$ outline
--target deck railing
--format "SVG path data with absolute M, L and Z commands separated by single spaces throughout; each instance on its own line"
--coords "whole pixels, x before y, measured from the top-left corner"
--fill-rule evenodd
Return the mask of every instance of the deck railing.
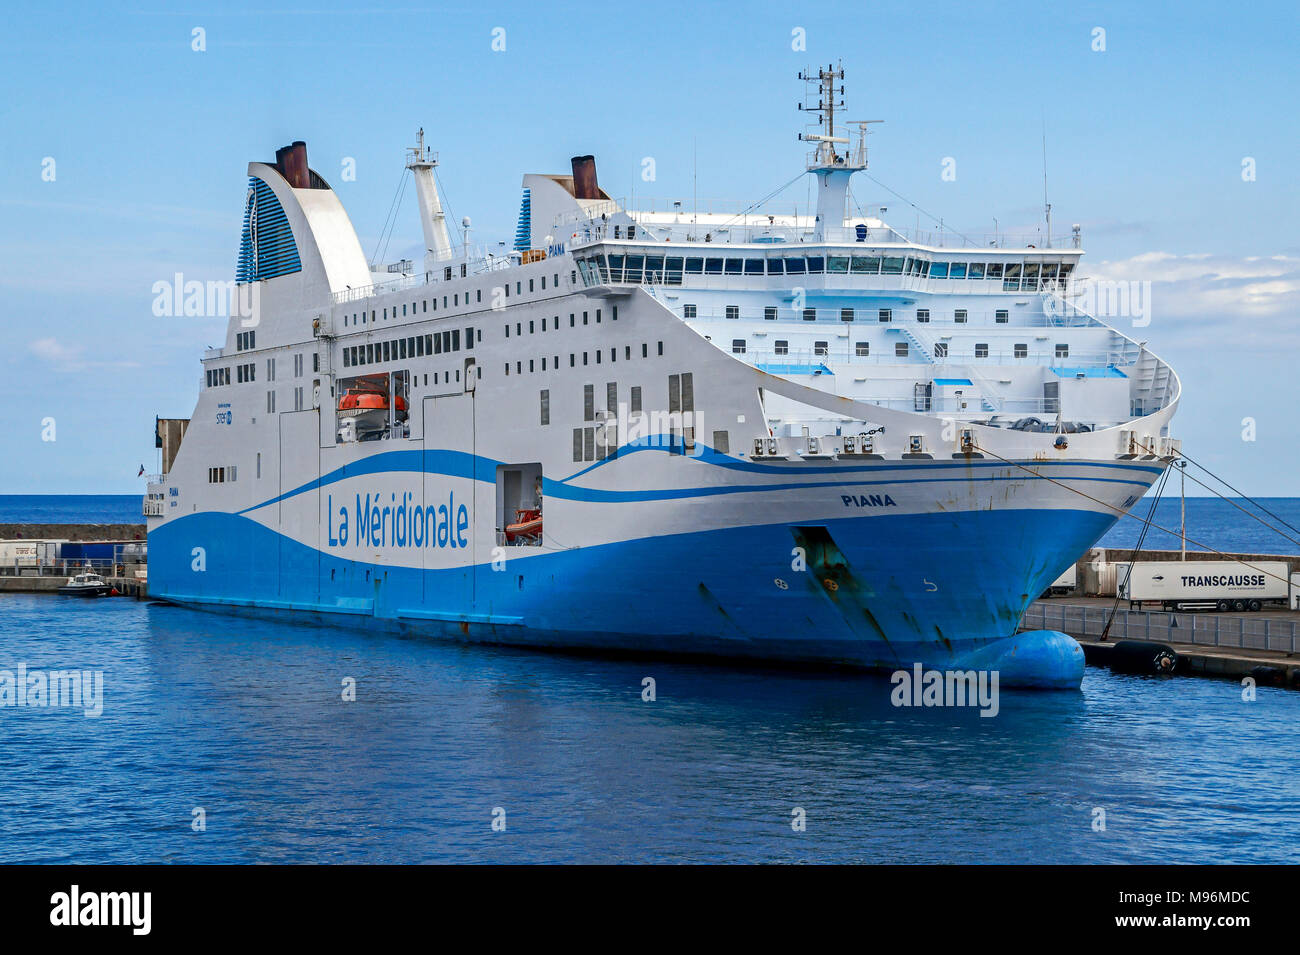
M 636 198 L 607 201 L 561 217 L 555 223 L 556 232 L 571 244 L 583 244 L 608 238 L 626 238 L 626 223 L 620 223 L 617 237 L 612 217 L 624 211 L 636 226 L 638 233 L 649 232 L 655 240 L 676 242 L 767 243 L 779 246 L 815 243 L 813 218 L 807 206 L 774 204 L 763 206 L 718 200 Z M 838 242 L 844 240 L 874 244 L 914 245 L 953 249 L 1032 249 L 1036 251 L 1074 251 L 1081 248 L 1081 233 L 1046 235 L 1042 232 L 977 232 L 956 230 L 942 225 L 927 229 L 894 228 L 865 215 L 861 234 L 858 223 L 826 230 Z M 728 219 L 699 221 L 697 215 L 727 215 Z M 674 220 L 668 223 L 652 218 L 672 213 Z

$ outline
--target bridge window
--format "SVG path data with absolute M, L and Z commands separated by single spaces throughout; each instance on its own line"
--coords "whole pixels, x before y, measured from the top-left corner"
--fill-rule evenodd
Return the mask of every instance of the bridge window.
M 946 262 L 932 262 L 930 266 L 929 275 L 930 278 L 947 278 L 949 264 Z
M 708 275 L 722 275 L 724 259 L 719 258 L 708 258 L 705 260 L 704 273 Z
M 964 279 L 966 276 L 966 263 L 954 262 L 950 264 L 949 274 L 949 278 L 954 279 Z
M 984 276 L 984 263 L 970 263 L 968 266 L 968 278 L 973 279 L 982 279 Z
M 805 270 L 805 261 L 803 257 L 797 258 L 788 258 L 784 259 L 786 274 L 804 274 Z
M 852 256 L 851 261 L 851 272 L 854 274 L 878 274 L 880 269 L 881 258 L 876 256 Z

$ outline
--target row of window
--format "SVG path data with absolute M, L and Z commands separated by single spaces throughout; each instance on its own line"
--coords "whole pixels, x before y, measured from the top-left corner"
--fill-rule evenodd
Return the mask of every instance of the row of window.
M 1067 280 L 1073 269 L 1073 263 L 1030 263 L 935 261 L 907 255 L 787 255 L 764 257 L 706 257 L 651 254 L 597 254 L 578 257 L 577 263 L 585 284 L 620 283 L 682 284 L 684 275 L 725 276 L 796 276 L 812 274 L 903 275 L 934 279 L 995 280 L 1036 289 L 1040 284 Z
M 345 326 L 356 326 L 388 319 L 438 312 L 440 298 L 436 296 L 411 302 L 409 306 L 405 303 L 379 309 L 362 310 L 343 317 Z M 444 310 L 471 305 L 471 290 L 441 295 L 441 306 Z M 543 292 L 547 289 L 547 276 L 528 279 L 528 293 L 536 293 L 538 281 Z M 511 298 L 510 282 L 506 282 L 493 288 L 502 290 L 502 299 Z M 484 290 L 476 289 L 472 291 L 474 305 L 482 304 Z M 515 296 L 523 295 L 523 280 L 514 282 Z M 558 290 L 560 284 L 560 273 L 553 273 L 553 287 Z M 445 267 L 444 280 L 452 280 L 452 267 Z M 465 265 L 460 266 L 460 277 L 466 277 Z
M 617 456 L 618 440 L 618 430 L 616 421 L 609 421 L 599 425 L 573 428 L 573 461 L 577 463 L 603 460 Z M 680 430 L 674 427 L 666 437 L 667 447 L 671 454 L 695 454 L 695 427 L 685 425 Z M 721 454 L 729 454 L 729 431 L 713 431 L 713 448 Z
M 892 323 L 894 310 L 889 307 L 873 310 L 879 323 Z M 839 310 L 839 319 L 844 322 L 854 322 L 858 316 L 858 311 L 851 307 L 844 307 Z M 740 305 L 725 305 L 724 310 L 725 319 L 738 320 L 740 316 Z M 683 319 L 694 319 L 698 317 L 697 305 L 686 303 L 683 307 Z M 915 314 L 915 320 L 919 323 L 931 323 L 931 313 L 930 309 L 918 309 Z M 968 323 L 969 314 L 967 309 L 954 309 L 953 318 L 954 323 Z M 995 324 L 1009 324 L 1009 309 L 997 309 L 995 313 Z M 804 308 L 801 315 L 803 321 L 816 321 L 818 317 L 818 308 Z M 775 321 L 778 317 L 778 307 L 767 305 L 764 309 L 764 320 Z
M 607 382 L 605 386 L 604 412 L 615 417 L 601 419 L 596 407 L 595 384 L 584 384 L 584 421 L 598 423 L 588 427 L 574 427 L 573 432 L 573 462 L 602 460 L 616 456 L 618 445 L 618 382 Z M 693 373 L 668 375 L 669 413 L 694 413 Z M 673 450 L 691 451 L 694 446 L 694 429 L 688 427 L 671 437 Z M 643 411 L 642 390 L 640 386 L 631 386 L 629 394 L 629 413 L 639 413 Z M 550 424 L 550 409 L 549 390 L 542 390 L 540 394 L 541 408 L 541 424 Z M 714 432 L 714 445 L 726 454 L 729 444 L 726 432 Z
M 545 355 L 539 359 L 527 359 L 527 373 L 533 373 L 538 371 L 557 370 L 561 368 L 561 355 L 553 355 L 549 361 Z M 594 360 L 594 364 L 602 364 L 604 349 L 597 349 L 589 352 L 569 353 L 568 367 L 575 367 L 580 353 L 582 366 L 588 366 Z M 618 359 L 619 348 L 615 346 L 608 349 L 609 362 L 614 364 Z M 518 360 L 513 363 L 513 374 L 519 375 L 524 373 L 524 360 Z M 632 345 L 625 345 L 623 349 L 624 360 L 631 360 L 634 354 Z M 650 357 L 648 343 L 642 343 L 640 347 L 640 358 Z M 512 363 L 504 362 L 504 371 L 506 376 L 512 375 Z M 663 342 L 659 341 L 657 345 L 657 356 L 664 355 Z
M 747 339 L 732 339 L 731 349 L 733 354 L 745 354 L 747 350 Z M 870 342 L 855 342 L 855 357 L 870 357 Z M 949 344 L 944 342 L 934 343 L 934 358 L 946 358 L 949 354 Z M 775 340 L 774 345 L 774 354 L 780 356 L 789 354 L 789 340 Z M 1013 347 L 1013 358 L 1028 358 L 1028 343 L 1015 343 Z M 895 342 L 895 357 L 908 357 L 910 353 L 909 342 Z M 816 356 L 827 356 L 829 352 L 829 343 L 825 341 L 815 341 L 813 351 Z M 974 347 L 974 358 L 987 358 L 989 353 L 988 343 L 976 343 Z M 1069 358 L 1069 344 L 1059 342 L 1055 347 L 1055 358 Z
M 206 384 L 208 388 L 231 384 L 230 367 L 206 369 L 205 374 Z M 250 362 L 236 366 L 236 383 L 254 382 L 256 378 L 256 362 Z M 295 377 L 302 377 L 305 371 L 305 354 L 297 353 L 292 356 L 293 362 L 293 373 Z M 266 380 L 275 382 L 277 362 L 275 358 L 266 358 Z M 319 354 L 312 353 L 313 374 L 319 371 Z
M 595 393 L 593 384 L 585 384 L 584 389 L 584 421 L 592 421 L 596 419 Z M 616 414 L 618 410 L 617 387 L 617 382 L 607 382 L 605 392 L 605 411 Z M 642 411 L 642 390 L 640 386 L 630 386 L 629 411 L 634 413 Z
M 349 346 L 343 349 L 343 367 L 353 367 L 461 351 L 462 341 L 460 328 L 416 336 Z M 472 327 L 464 330 L 464 348 L 469 351 L 474 347 L 475 331 Z M 481 341 L 481 331 L 477 337 Z
M 255 331 L 248 331 L 237 333 L 236 340 L 236 346 L 237 350 L 249 350 L 255 348 Z
M 227 467 L 212 467 L 208 468 L 208 482 L 213 484 L 218 483 L 235 482 L 237 474 L 237 469 L 234 465 Z
M 399 317 L 399 306 L 395 304 L 390 307 L 359 312 L 344 316 L 344 325 L 363 325 L 377 322 L 382 313 L 382 320 L 387 321 L 390 316 L 395 319 Z M 438 299 L 435 295 L 431 300 L 425 299 L 410 303 L 408 312 L 408 306 L 405 302 L 400 305 L 400 317 L 413 316 L 420 313 L 428 314 L 430 300 L 433 304 L 432 311 L 438 312 Z M 448 306 L 448 298 L 452 300 L 452 307 L 460 307 L 461 292 L 442 296 L 442 305 L 445 310 Z M 470 291 L 464 292 L 464 304 L 468 306 L 470 302 Z M 482 290 L 476 290 L 478 303 L 482 301 Z M 417 312 L 417 303 L 420 308 Z
M 552 331 L 558 331 L 561 326 L 561 318 L 558 314 L 551 319 L 543 318 L 539 320 L 528 320 L 528 335 L 537 333 L 539 324 L 541 332 Z M 523 321 L 516 321 L 514 325 L 514 334 L 517 338 L 523 334 Z M 583 326 L 590 324 L 591 314 L 587 311 L 581 311 L 581 317 Z M 597 307 L 594 311 L 594 320 L 596 324 L 600 324 L 602 320 L 602 309 Z M 577 312 L 569 314 L 569 328 L 577 327 Z M 504 328 L 505 338 L 510 338 L 512 333 L 510 323 L 505 323 Z M 611 317 L 613 321 L 618 321 L 618 307 L 613 305 Z
M 584 388 L 584 421 L 595 421 L 595 406 L 594 385 L 588 383 Z M 540 424 L 547 427 L 550 423 L 550 396 L 549 389 L 541 389 L 540 394 Z M 640 386 L 631 386 L 629 397 L 629 413 L 638 413 L 643 410 L 642 397 L 642 390 Z M 617 382 L 607 382 L 606 387 L 606 411 L 617 413 Z

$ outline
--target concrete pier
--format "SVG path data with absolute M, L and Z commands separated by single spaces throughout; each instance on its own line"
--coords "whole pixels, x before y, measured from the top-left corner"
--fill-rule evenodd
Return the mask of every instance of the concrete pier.
M 145 524 L 46 524 L 24 523 L 0 523 L 0 540 L 65 540 L 81 542 L 92 541 L 145 541 L 147 528 Z
M 137 597 L 147 597 L 147 584 L 135 576 L 136 569 L 147 566 L 125 557 L 117 561 L 98 558 L 88 560 L 78 557 L 39 563 L 17 563 L 0 567 L 0 593 L 52 593 L 66 583 L 68 577 L 88 567 L 99 573 L 122 594 Z M 78 544 L 108 542 L 128 544 L 146 541 L 146 524 L 60 524 L 0 523 L 0 541 L 23 541 L 60 540 Z
M 1108 665 L 1116 643 L 1129 640 L 1166 644 L 1178 654 L 1177 673 L 1239 679 L 1250 676 L 1261 685 L 1277 685 L 1300 689 L 1300 613 L 1276 608 L 1255 613 L 1217 613 L 1147 610 L 1128 610 L 1128 602 L 1121 600 L 1106 640 L 1100 639 L 1115 601 L 1104 597 L 1068 597 L 1037 600 L 1029 609 L 1022 622 L 1022 629 L 1056 629 L 1074 636 L 1084 648 L 1086 660 L 1093 665 Z

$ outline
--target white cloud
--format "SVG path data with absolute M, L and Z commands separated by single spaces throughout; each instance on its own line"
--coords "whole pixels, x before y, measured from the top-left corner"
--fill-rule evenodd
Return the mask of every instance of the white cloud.
M 83 358 L 83 349 L 79 346 L 69 345 L 56 338 L 48 337 L 34 340 L 28 344 L 29 353 L 53 365 L 61 366 L 63 370 L 72 371 L 90 368 L 139 368 L 141 363 L 134 361 L 106 361 L 102 360 L 90 361 Z
M 1300 312 L 1300 257 L 1282 255 L 1237 257 L 1205 253 L 1183 254 L 1148 252 L 1127 259 L 1081 264 L 1080 275 L 1103 281 L 1150 282 L 1151 331 L 1141 335 L 1154 343 L 1167 336 L 1182 344 L 1214 346 L 1228 344 L 1223 333 L 1232 329 L 1232 344 L 1258 345 L 1276 348 L 1279 344 L 1300 345 L 1300 324 L 1293 320 Z M 1123 319 L 1112 322 L 1125 331 Z
M 68 346 L 54 338 L 43 338 L 29 342 L 29 350 L 38 357 L 51 362 L 72 362 L 79 358 L 79 349 Z

